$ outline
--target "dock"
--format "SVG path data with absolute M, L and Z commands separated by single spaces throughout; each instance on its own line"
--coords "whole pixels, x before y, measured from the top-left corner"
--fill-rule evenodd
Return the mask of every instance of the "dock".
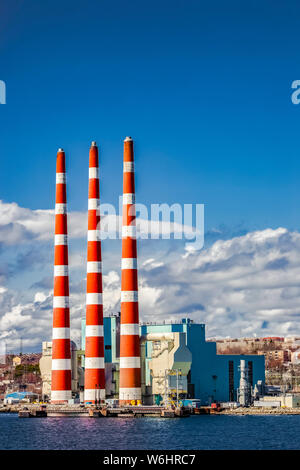
M 24 410 L 20 410 L 19 413 L 18 412 L 20 418 L 38 418 L 47 417 L 47 411 L 43 409 L 30 409 L 32 410 L 26 409 L 22 409 Z
M 117 407 L 99 406 L 65 405 L 53 405 L 49 404 L 42 409 L 36 406 L 24 407 L 19 407 L 18 411 L 19 417 L 23 418 L 42 417 L 79 417 L 102 418 L 140 418 L 144 417 L 163 418 L 178 418 L 190 416 L 191 411 L 187 409 L 179 408 L 172 409 L 159 406 L 128 406 Z
M 40 406 L 29 404 L 25 406 L 20 404 L 2 408 L 0 412 L 11 413 L 18 413 L 20 418 L 64 417 L 116 418 L 141 418 L 145 417 L 158 418 L 177 418 L 188 417 L 191 415 L 276 415 L 300 415 L 300 408 L 275 408 L 271 409 L 251 407 L 246 408 L 242 407 L 231 409 L 226 408 L 214 409 L 208 406 L 193 409 L 181 408 L 168 408 L 157 406 L 130 406 L 118 407 L 96 406 L 68 405 L 54 405 L 48 404 L 42 410 Z
M 98 409 L 92 408 L 89 409 L 89 416 L 95 418 L 106 417 L 133 418 L 152 417 L 173 418 L 190 416 L 189 410 L 184 410 L 179 408 L 175 409 L 167 408 L 156 406 L 126 406 L 122 407 L 113 407 L 115 408 L 103 407 Z

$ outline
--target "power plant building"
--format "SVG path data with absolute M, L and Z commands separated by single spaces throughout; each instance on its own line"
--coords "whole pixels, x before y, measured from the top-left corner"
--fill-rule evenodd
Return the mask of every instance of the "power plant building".
M 185 317 L 179 323 L 148 323 L 140 324 L 141 384 L 143 402 L 147 404 L 158 404 L 165 400 L 166 393 L 168 398 L 175 397 L 178 390 L 179 396 L 200 399 L 202 405 L 209 404 L 216 401 L 224 402 L 237 400 L 237 392 L 240 380 L 240 361 L 245 360 L 249 376 L 249 383 L 253 388 L 258 381 L 265 382 L 265 361 L 264 356 L 254 355 L 218 355 L 215 342 L 206 341 L 205 334 L 205 325 L 196 323 Z M 106 398 L 118 398 L 119 383 L 120 317 L 117 315 L 104 318 L 104 341 L 106 376 Z M 82 348 L 85 343 L 85 321 L 82 320 Z

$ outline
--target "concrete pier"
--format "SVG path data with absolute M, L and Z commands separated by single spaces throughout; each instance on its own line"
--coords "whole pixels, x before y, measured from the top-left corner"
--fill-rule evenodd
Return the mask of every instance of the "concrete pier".
M 190 416 L 191 412 L 190 410 L 180 408 L 174 409 L 155 406 L 131 406 L 131 405 L 119 407 L 97 406 L 69 405 L 61 405 L 47 404 L 42 412 L 39 405 L 32 405 L 28 404 L 27 406 L 21 405 L 12 405 L 8 408 L 5 408 L 5 412 L 18 412 L 20 417 L 80 417 L 103 418 L 115 417 L 128 418 L 156 417 L 173 418 Z

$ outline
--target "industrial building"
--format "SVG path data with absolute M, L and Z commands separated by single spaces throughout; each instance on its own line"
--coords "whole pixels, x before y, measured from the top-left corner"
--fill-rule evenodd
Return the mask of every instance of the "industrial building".
M 300 395 L 292 393 L 285 393 L 274 396 L 263 396 L 258 400 L 253 403 L 255 407 L 268 408 L 275 408 L 279 407 L 284 408 L 300 408 Z
M 216 342 L 206 341 L 205 334 L 205 325 L 195 323 L 187 317 L 178 322 L 144 323 L 139 325 L 140 338 L 142 402 L 146 404 L 157 404 L 174 399 L 178 395 L 182 398 L 188 397 L 200 399 L 202 405 L 208 405 L 215 401 L 222 402 L 234 402 L 239 400 L 238 392 L 241 374 L 240 367 L 241 360 L 245 361 L 247 367 L 249 384 L 252 388 L 265 381 L 265 361 L 263 355 L 221 355 L 216 353 Z M 104 332 L 105 373 L 106 399 L 119 399 L 120 333 L 120 314 L 103 318 Z M 81 349 L 76 351 L 75 345 L 72 341 L 72 395 L 83 401 L 85 354 L 85 320 L 82 320 L 82 326 Z M 43 395 L 49 398 L 51 389 L 51 358 L 52 342 L 43 342 L 43 355 L 40 361 L 40 365 L 43 381 Z
M 143 402 L 149 404 L 161 403 L 165 398 L 167 393 L 169 399 L 177 395 L 177 389 L 180 396 L 200 399 L 202 404 L 209 404 L 215 401 L 236 401 L 240 378 L 240 361 L 245 359 L 248 370 L 250 386 L 254 387 L 257 382 L 265 380 L 265 365 L 264 356 L 252 355 L 218 355 L 216 351 L 216 343 L 205 341 L 205 325 L 196 323 L 185 317 L 178 323 L 142 323 L 139 328 L 140 334 L 142 391 Z M 120 329 L 120 316 L 104 317 L 104 341 L 106 376 L 106 398 L 118 398 L 119 373 Z M 82 348 L 84 351 L 85 339 L 85 320 L 82 320 Z
M 3 403 L 6 404 L 13 404 L 22 402 L 29 403 L 33 401 L 38 399 L 38 394 L 30 392 L 14 392 L 6 394 Z

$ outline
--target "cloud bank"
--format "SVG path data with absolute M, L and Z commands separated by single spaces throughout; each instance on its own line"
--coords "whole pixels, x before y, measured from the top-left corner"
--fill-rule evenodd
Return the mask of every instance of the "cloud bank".
M 151 256 L 142 249 L 139 258 L 139 296 L 141 321 L 178 320 L 185 316 L 206 324 L 209 336 L 294 335 L 300 335 L 300 234 L 283 228 L 250 232 L 229 238 L 213 241 L 211 245 L 199 251 L 184 250 L 184 243 L 178 247 L 172 240 L 167 248 L 162 249 L 161 240 L 151 241 Z M 42 340 L 51 340 L 52 304 L 52 273 L 54 212 L 50 210 L 32 210 L 19 207 L 16 203 L 1 203 L 0 204 L 0 348 L 6 342 L 8 350 L 18 351 L 21 336 L 24 350 L 40 350 Z M 85 243 L 74 247 L 70 255 L 70 294 L 72 338 L 78 342 L 80 338 L 80 323 L 85 311 Z M 104 276 L 104 309 L 106 314 L 117 312 L 120 308 L 120 270 L 117 262 L 121 252 L 106 251 L 103 258 Z M 69 222 L 69 231 L 73 238 L 86 238 L 85 213 L 70 213 Z

